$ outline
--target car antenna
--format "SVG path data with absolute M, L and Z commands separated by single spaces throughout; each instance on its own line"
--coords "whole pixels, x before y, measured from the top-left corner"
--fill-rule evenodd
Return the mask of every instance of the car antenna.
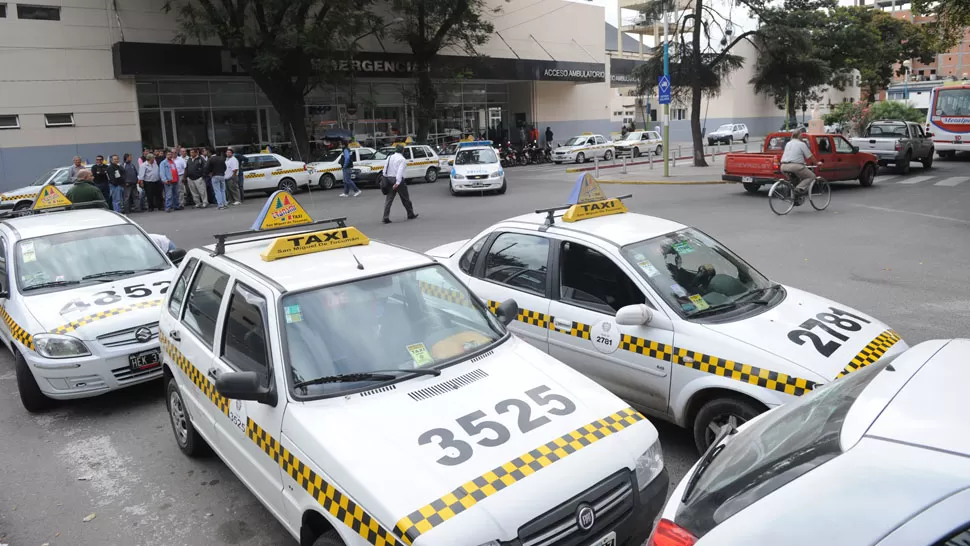
M 365 270 L 364 266 L 356 256 L 353 252 L 352 249 L 350 253 L 355 260 L 357 264 L 357 269 L 360 270 Z

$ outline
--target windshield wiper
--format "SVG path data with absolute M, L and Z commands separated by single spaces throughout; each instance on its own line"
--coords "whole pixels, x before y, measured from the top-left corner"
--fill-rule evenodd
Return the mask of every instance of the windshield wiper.
M 379 370 L 367 372 L 334 375 L 317 378 L 296 383 L 293 388 L 302 388 L 307 386 L 330 383 L 369 381 L 389 381 L 400 377 L 400 375 L 391 375 L 395 374 L 431 375 L 436 376 L 441 375 L 441 371 L 436 369 L 417 369 L 399 369 Z
M 762 296 L 781 287 L 781 284 L 774 284 L 767 287 L 752 290 L 744 293 L 733 301 L 744 301 L 743 303 L 762 304 L 767 304 L 771 300 L 755 299 L 747 301 L 743 300 L 748 297 L 754 295 Z
M 25 291 L 42 288 L 57 286 L 75 285 L 80 283 L 80 281 L 74 280 L 62 280 L 58 281 L 53 281 L 36 284 L 25 287 L 22 291 Z
M 165 269 L 155 267 L 157 268 L 146 268 L 138 270 L 123 270 L 109 271 L 91 274 L 83 276 L 80 280 L 85 280 L 96 279 L 111 276 L 116 276 L 131 275 L 143 272 L 153 272 L 162 271 Z
M 740 304 L 735 302 L 727 302 L 721 304 L 715 305 L 695 312 L 689 315 L 691 319 L 712 314 L 729 309 L 739 308 Z
M 731 423 L 726 423 L 722 428 L 698 464 L 697 469 L 691 477 L 686 486 L 681 499 L 681 503 L 686 503 L 703 473 L 704 473 L 718 454 L 725 448 L 725 444 L 721 443 L 726 437 L 736 431 L 735 427 Z

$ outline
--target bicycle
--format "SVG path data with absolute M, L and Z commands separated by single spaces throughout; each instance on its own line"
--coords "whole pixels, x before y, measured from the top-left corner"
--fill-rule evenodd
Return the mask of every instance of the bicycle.
M 821 211 L 827 208 L 831 200 L 831 189 L 829 183 L 823 178 L 817 176 L 809 186 L 807 195 L 796 195 L 795 189 L 800 181 L 792 174 L 788 174 L 785 178 L 778 179 L 771 187 L 769 191 L 769 206 L 776 215 L 786 215 L 795 207 L 803 204 L 806 197 L 814 210 Z M 814 171 L 818 166 L 807 166 Z

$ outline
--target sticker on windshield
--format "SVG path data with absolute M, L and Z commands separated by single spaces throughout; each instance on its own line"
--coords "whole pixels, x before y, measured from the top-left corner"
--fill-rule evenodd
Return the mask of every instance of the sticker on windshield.
M 679 241 L 672 245 L 673 249 L 679 254 L 685 254 L 693 252 L 694 250 L 687 241 Z
M 659 272 L 655 266 L 648 260 L 644 260 L 637 263 L 638 267 L 647 275 L 650 277 L 658 276 Z
M 688 312 L 696 310 L 696 306 L 694 304 L 690 303 L 685 303 L 680 305 L 683 311 Z
M 612 321 L 602 321 L 592 326 L 590 333 L 590 339 L 595 348 L 600 352 L 606 354 L 610 354 L 616 351 L 619 345 L 620 337 L 617 327 Z
M 679 297 L 687 297 L 687 293 L 685 289 L 680 285 L 675 283 L 675 284 L 671 285 L 671 289 L 674 294 Z
M 638 262 L 646 259 L 645 255 L 641 253 L 637 253 L 633 255 L 634 259 L 634 260 Z
M 704 299 L 701 295 L 696 294 L 689 296 L 690 301 L 695 305 L 697 310 L 704 310 L 710 307 L 710 306 Z
M 299 305 L 292 305 L 284 308 L 285 314 L 285 319 L 287 323 L 294 323 L 301 322 L 303 319 L 301 310 Z
M 26 242 L 21 244 L 22 256 L 22 261 L 25 263 L 33 262 L 36 261 L 36 257 L 35 250 L 33 242 Z
M 423 367 L 431 364 L 435 361 L 423 343 L 415 343 L 417 344 L 408 345 L 407 349 L 411 356 L 413 361 L 417 367 Z

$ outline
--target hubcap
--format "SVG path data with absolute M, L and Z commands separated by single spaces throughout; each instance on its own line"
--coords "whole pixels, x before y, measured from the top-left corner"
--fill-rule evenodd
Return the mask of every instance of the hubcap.
M 292 182 L 283 182 L 282 185 L 283 189 L 289 193 L 294 193 L 296 188 L 296 184 Z
M 712 443 L 722 431 L 725 426 L 729 425 L 735 429 L 747 421 L 740 416 L 732 414 L 725 414 L 717 417 L 710 422 L 705 433 L 705 439 L 708 446 Z
M 175 434 L 180 445 L 185 445 L 188 437 L 188 427 L 185 410 L 179 393 L 176 391 L 170 395 L 170 414 Z
M 435 181 L 437 177 L 437 172 L 433 169 L 429 169 L 428 174 L 427 172 L 427 177 L 429 181 Z

